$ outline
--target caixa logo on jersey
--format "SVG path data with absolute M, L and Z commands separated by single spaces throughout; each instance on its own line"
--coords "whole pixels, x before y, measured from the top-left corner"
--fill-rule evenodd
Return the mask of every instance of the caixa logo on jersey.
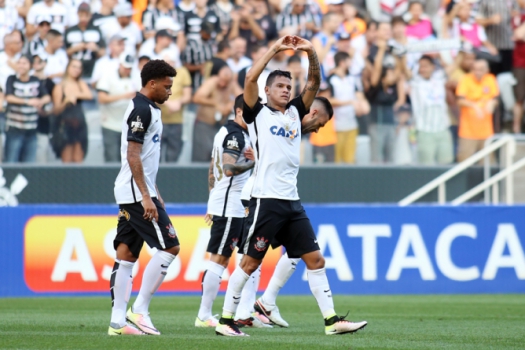
M 288 130 L 288 128 L 280 127 L 275 125 L 270 127 L 270 132 L 274 135 L 292 139 L 292 140 L 298 137 L 299 135 L 298 130 L 296 129 L 292 130 Z
M 159 134 L 155 134 L 152 138 L 152 140 L 155 144 L 156 143 L 160 141 L 160 137 Z

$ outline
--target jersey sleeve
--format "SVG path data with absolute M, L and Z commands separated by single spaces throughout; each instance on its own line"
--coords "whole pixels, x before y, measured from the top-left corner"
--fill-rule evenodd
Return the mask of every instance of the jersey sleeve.
M 16 78 L 15 74 L 8 77 L 8 78 L 5 85 L 6 86 L 5 95 L 14 95 L 14 82 Z
M 225 138 L 222 145 L 223 147 L 223 153 L 226 153 L 234 155 L 238 157 L 240 156 L 243 149 L 244 149 L 245 145 L 244 137 L 242 133 L 238 131 L 235 131 L 228 134 Z
M 49 95 L 49 92 L 48 92 L 46 87 L 43 81 L 39 81 L 39 93 L 38 97 L 41 98 L 47 95 Z
M 111 76 L 107 74 L 104 74 L 96 84 L 96 90 L 98 91 L 105 92 L 109 94 L 110 88 L 110 84 Z
M 261 110 L 262 110 L 263 106 L 260 102 L 261 101 L 257 101 L 253 108 L 251 108 L 247 105 L 245 101 L 243 101 L 243 118 L 246 124 L 250 124 L 254 122 L 257 116 Z
M 128 129 L 127 134 L 127 141 L 131 141 L 136 142 L 143 144 L 145 135 L 149 126 L 151 122 L 151 111 L 148 105 L 144 107 L 135 107 L 131 112 L 127 120 Z
M 298 96 L 290 101 L 287 106 L 288 109 L 291 106 L 295 106 L 297 109 L 299 113 L 299 117 L 302 122 L 303 117 L 309 113 L 309 109 L 308 111 L 305 106 L 301 96 Z

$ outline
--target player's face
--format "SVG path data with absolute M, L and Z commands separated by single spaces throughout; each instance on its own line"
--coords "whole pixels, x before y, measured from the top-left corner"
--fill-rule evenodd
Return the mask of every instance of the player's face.
M 158 79 L 160 80 L 153 81 L 154 102 L 161 104 L 162 104 L 170 97 L 172 93 L 171 90 L 173 83 L 173 78 L 171 77 L 165 77 L 162 79 Z
M 327 113 L 320 113 L 320 110 L 313 106 L 312 107 L 310 113 L 304 117 L 301 123 L 301 128 L 302 134 L 307 134 L 313 132 L 317 133 L 320 128 L 324 127 L 329 120 Z
M 270 100 L 272 104 L 279 106 L 285 106 L 289 102 L 292 88 L 290 79 L 286 77 L 282 76 L 277 76 L 271 86 L 265 88 L 269 102 Z

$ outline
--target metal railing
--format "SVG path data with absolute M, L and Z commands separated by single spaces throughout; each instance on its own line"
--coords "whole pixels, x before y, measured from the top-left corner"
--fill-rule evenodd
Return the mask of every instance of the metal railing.
M 516 141 L 515 136 L 507 134 L 498 134 L 491 140 L 487 140 L 486 147 L 481 150 L 414 192 L 403 199 L 398 204 L 401 206 L 406 206 L 411 204 L 430 192 L 437 188 L 438 192 L 438 204 L 446 204 L 446 182 L 484 158 L 490 174 L 490 155 L 497 150 L 505 147 L 505 160 L 504 169 L 491 179 L 486 178 L 484 182 L 452 201 L 452 205 L 458 205 L 471 198 L 480 192 L 493 185 L 493 201 L 499 201 L 499 189 L 496 183 L 504 178 L 506 181 L 506 198 L 507 204 L 512 204 L 513 200 L 513 188 L 512 173 L 525 165 L 525 158 L 513 165 L 512 162 L 516 149 Z

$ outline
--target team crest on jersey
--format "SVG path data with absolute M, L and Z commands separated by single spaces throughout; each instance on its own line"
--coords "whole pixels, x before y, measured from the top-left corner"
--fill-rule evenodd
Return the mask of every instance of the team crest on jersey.
M 137 120 L 131 122 L 131 130 L 133 133 L 140 132 L 144 132 L 144 128 L 140 116 L 137 116 Z
M 264 237 L 256 237 L 257 242 L 254 246 L 257 251 L 261 252 L 267 249 L 267 245 L 268 241 L 267 239 L 266 241 Z
M 245 207 L 245 217 L 248 217 L 249 213 L 249 207 Z
M 230 247 L 232 251 L 235 249 L 235 246 L 236 248 L 239 240 L 238 238 L 233 238 L 232 240 L 232 244 L 230 244 Z
M 120 209 L 118 215 L 118 220 L 124 219 L 128 221 L 130 220 L 130 215 L 126 210 L 122 209 Z
M 228 149 L 235 150 L 239 151 L 239 145 L 236 137 L 234 136 L 233 135 L 232 140 L 228 140 L 227 143 L 226 148 Z
M 177 236 L 176 232 L 172 224 L 170 223 L 166 228 L 168 229 L 168 233 L 169 237 L 174 238 Z
M 298 131 L 297 129 L 291 130 L 289 130 L 289 126 L 285 127 L 287 128 L 280 127 L 273 125 L 275 126 L 270 127 L 270 132 L 274 135 L 292 139 L 292 140 L 298 137 L 299 136 Z

